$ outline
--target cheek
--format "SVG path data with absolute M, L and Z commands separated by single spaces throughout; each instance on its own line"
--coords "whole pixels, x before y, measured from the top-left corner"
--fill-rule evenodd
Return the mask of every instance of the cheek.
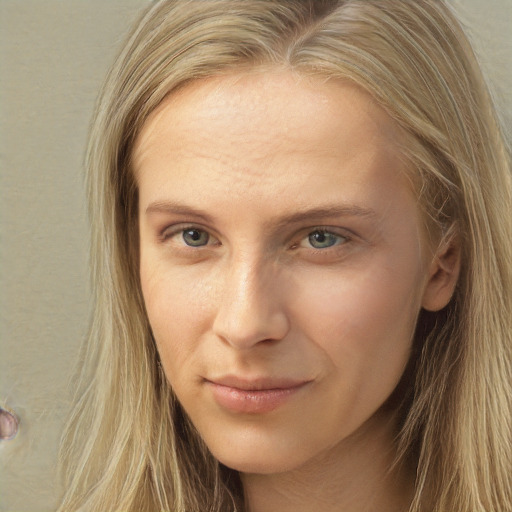
M 197 277 L 188 279 L 185 272 L 174 272 L 162 265 L 141 259 L 141 285 L 145 304 L 148 317 L 163 365 L 170 380 L 177 374 L 176 370 L 189 364 L 195 353 L 205 327 L 206 320 L 209 316 L 209 306 L 212 302 L 211 297 L 211 289 Z
M 332 367 L 344 374 L 350 373 L 356 380 L 367 378 L 366 372 L 381 378 L 387 373 L 392 381 L 401 373 L 408 359 L 417 317 L 420 307 L 421 281 L 417 272 L 413 271 L 406 273 L 388 265 L 377 264 L 369 267 L 363 272 L 346 269 L 327 275 L 312 275 L 299 289 L 294 304 L 295 316 L 301 324 L 301 328 L 330 361 Z

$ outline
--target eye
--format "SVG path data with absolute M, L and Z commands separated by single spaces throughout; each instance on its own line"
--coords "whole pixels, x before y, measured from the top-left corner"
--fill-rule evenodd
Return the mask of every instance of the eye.
M 204 246 L 208 244 L 210 238 L 209 234 L 205 231 L 200 229 L 194 228 L 187 228 L 182 231 L 182 238 L 186 245 L 193 247 L 199 247 Z
M 179 250 L 186 250 L 190 248 L 198 249 L 203 248 L 222 245 L 216 237 L 211 234 L 209 230 L 204 229 L 200 226 L 182 223 L 168 226 L 158 233 L 158 241 L 170 249 Z
M 310 246 L 316 249 L 325 249 L 345 243 L 347 241 L 347 237 L 324 230 L 318 229 L 308 234 L 307 241 Z

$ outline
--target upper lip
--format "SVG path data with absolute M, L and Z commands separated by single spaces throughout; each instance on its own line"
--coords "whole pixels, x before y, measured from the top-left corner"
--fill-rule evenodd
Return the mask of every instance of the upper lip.
M 280 378 L 269 377 L 245 378 L 231 375 L 204 379 L 207 381 L 214 384 L 242 390 L 251 391 L 283 389 L 289 389 L 301 386 L 310 381 L 308 379 Z

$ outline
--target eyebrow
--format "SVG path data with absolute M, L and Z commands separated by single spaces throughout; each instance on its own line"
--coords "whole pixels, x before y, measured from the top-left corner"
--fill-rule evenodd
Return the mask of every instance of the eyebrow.
M 302 222 L 307 220 L 311 220 L 327 218 L 350 217 L 355 217 L 374 218 L 378 216 L 373 209 L 354 205 L 344 205 L 338 204 L 336 205 L 328 205 L 320 207 L 307 209 L 286 215 L 278 219 L 276 226 L 280 226 Z
M 377 213 L 373 209 L 354 205 L 335 204 L 306 209 L 279 217 L 275 222 L 272 222 L 272 226 L 278 228 L 286 225 L 299 223 L 307 220 L 311 221 L 317 219 L 339 217 L 360 217 L 373 219 L 377 217 Z M 155 201 L 148 206 L 145 211 L 146 214 L 157 213 L 165 213 L 177 215 L 189 216 L 200 219 L 207 223 L 213 223 L 213 217 L 207 213 L 200 209 L 194 208 L 187 205 L 170 201 Z
M 191 216 L 202 219 L 206 222 L 210 222 L 214 219 L 205 212 L 199 209 L 193 208 L 184 204 L 168 201 L 156 201 L 149 204 L 145 211 L 146 214 L 159 213 L 164 213 L 187 216 Z

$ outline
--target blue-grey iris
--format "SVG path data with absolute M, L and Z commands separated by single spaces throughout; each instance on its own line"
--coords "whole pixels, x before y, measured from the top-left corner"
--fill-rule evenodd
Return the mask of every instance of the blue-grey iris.
M 183 231 L 183 235 L 182 235 L 184 242 L 188 245 L 193 247 L 197 247 L 207 245 L 208 241 L 209 241 L 209 237 L 208 233 L 202 230 L 196 229 L 188 229 Z
M 309 236 L 309 242 L 312 247 L 319 249 L 328 248 L 337 244 L 339 240 L 339 236 L 332 233 L 327 232 L 318 230 L 313 232 Z

